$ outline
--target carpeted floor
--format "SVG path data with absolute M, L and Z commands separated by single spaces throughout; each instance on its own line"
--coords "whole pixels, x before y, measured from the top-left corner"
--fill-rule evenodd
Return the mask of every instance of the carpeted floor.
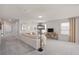
M 22 40 L 17 39 L 14 37 L 9 37 L 1 40 L 0 49 L 0 54 L 3 55 L 24 55 L 29 52 L 36 50 L 35 49 L 21 41 Z
M 79 44 L 70 43 L 70 42 L 59 41 L 57 40 L 49 39 L 47 40 L 47 44 L 44 48 L 44 51 L 42 52 L 38 52 L 37 50 L 27 53 L 30 55 L 79 55 Z
M 36 50 L 30 46 L 26 44 L 20 40 L 19 39 L 15 39 L 15 37 L 7 37 L 9 38 L 2 39 L 0 45 L 0 55 L 79 55 L 79 44 L 76 44 L 68 42 L 61 41 L 50 39 L 47 40 L 47 43 L 45 47 L 43 49 L 45 50 L 42 52 L 40 52 Z

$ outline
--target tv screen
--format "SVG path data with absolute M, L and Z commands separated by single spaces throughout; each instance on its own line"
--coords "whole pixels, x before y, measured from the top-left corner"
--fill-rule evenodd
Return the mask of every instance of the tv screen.
M 47 32 L 54 32 L 54 29 L 52 28 L 48 28 Z

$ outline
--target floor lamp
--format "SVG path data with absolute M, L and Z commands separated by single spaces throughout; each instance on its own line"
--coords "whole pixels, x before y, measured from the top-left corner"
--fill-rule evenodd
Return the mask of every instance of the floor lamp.
M 38 51 L 42 52 L 40 51 L 43 51 L 43 44 L 42 46 L 43 41 L 42 34 L 43 36 L 42 30 L 45 30 L 45 26 L 41 23 L 40 22 L 37 26 L 38 33 L 40 42 L 40 46 L 38 50 Z

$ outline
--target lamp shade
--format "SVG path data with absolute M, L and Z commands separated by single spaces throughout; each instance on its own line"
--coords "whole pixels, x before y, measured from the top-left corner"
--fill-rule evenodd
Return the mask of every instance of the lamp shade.
M 37 29 L 40 30 L 44 30 L 45 28 L 45 26 L 41 23 L 40 23 L 37 25 Z

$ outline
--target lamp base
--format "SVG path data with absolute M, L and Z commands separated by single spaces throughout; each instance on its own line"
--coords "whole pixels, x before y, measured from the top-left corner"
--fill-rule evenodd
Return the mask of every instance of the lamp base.
M 39 48 L 38 51 L 42 52 L 44 50 L 41 48 Z

